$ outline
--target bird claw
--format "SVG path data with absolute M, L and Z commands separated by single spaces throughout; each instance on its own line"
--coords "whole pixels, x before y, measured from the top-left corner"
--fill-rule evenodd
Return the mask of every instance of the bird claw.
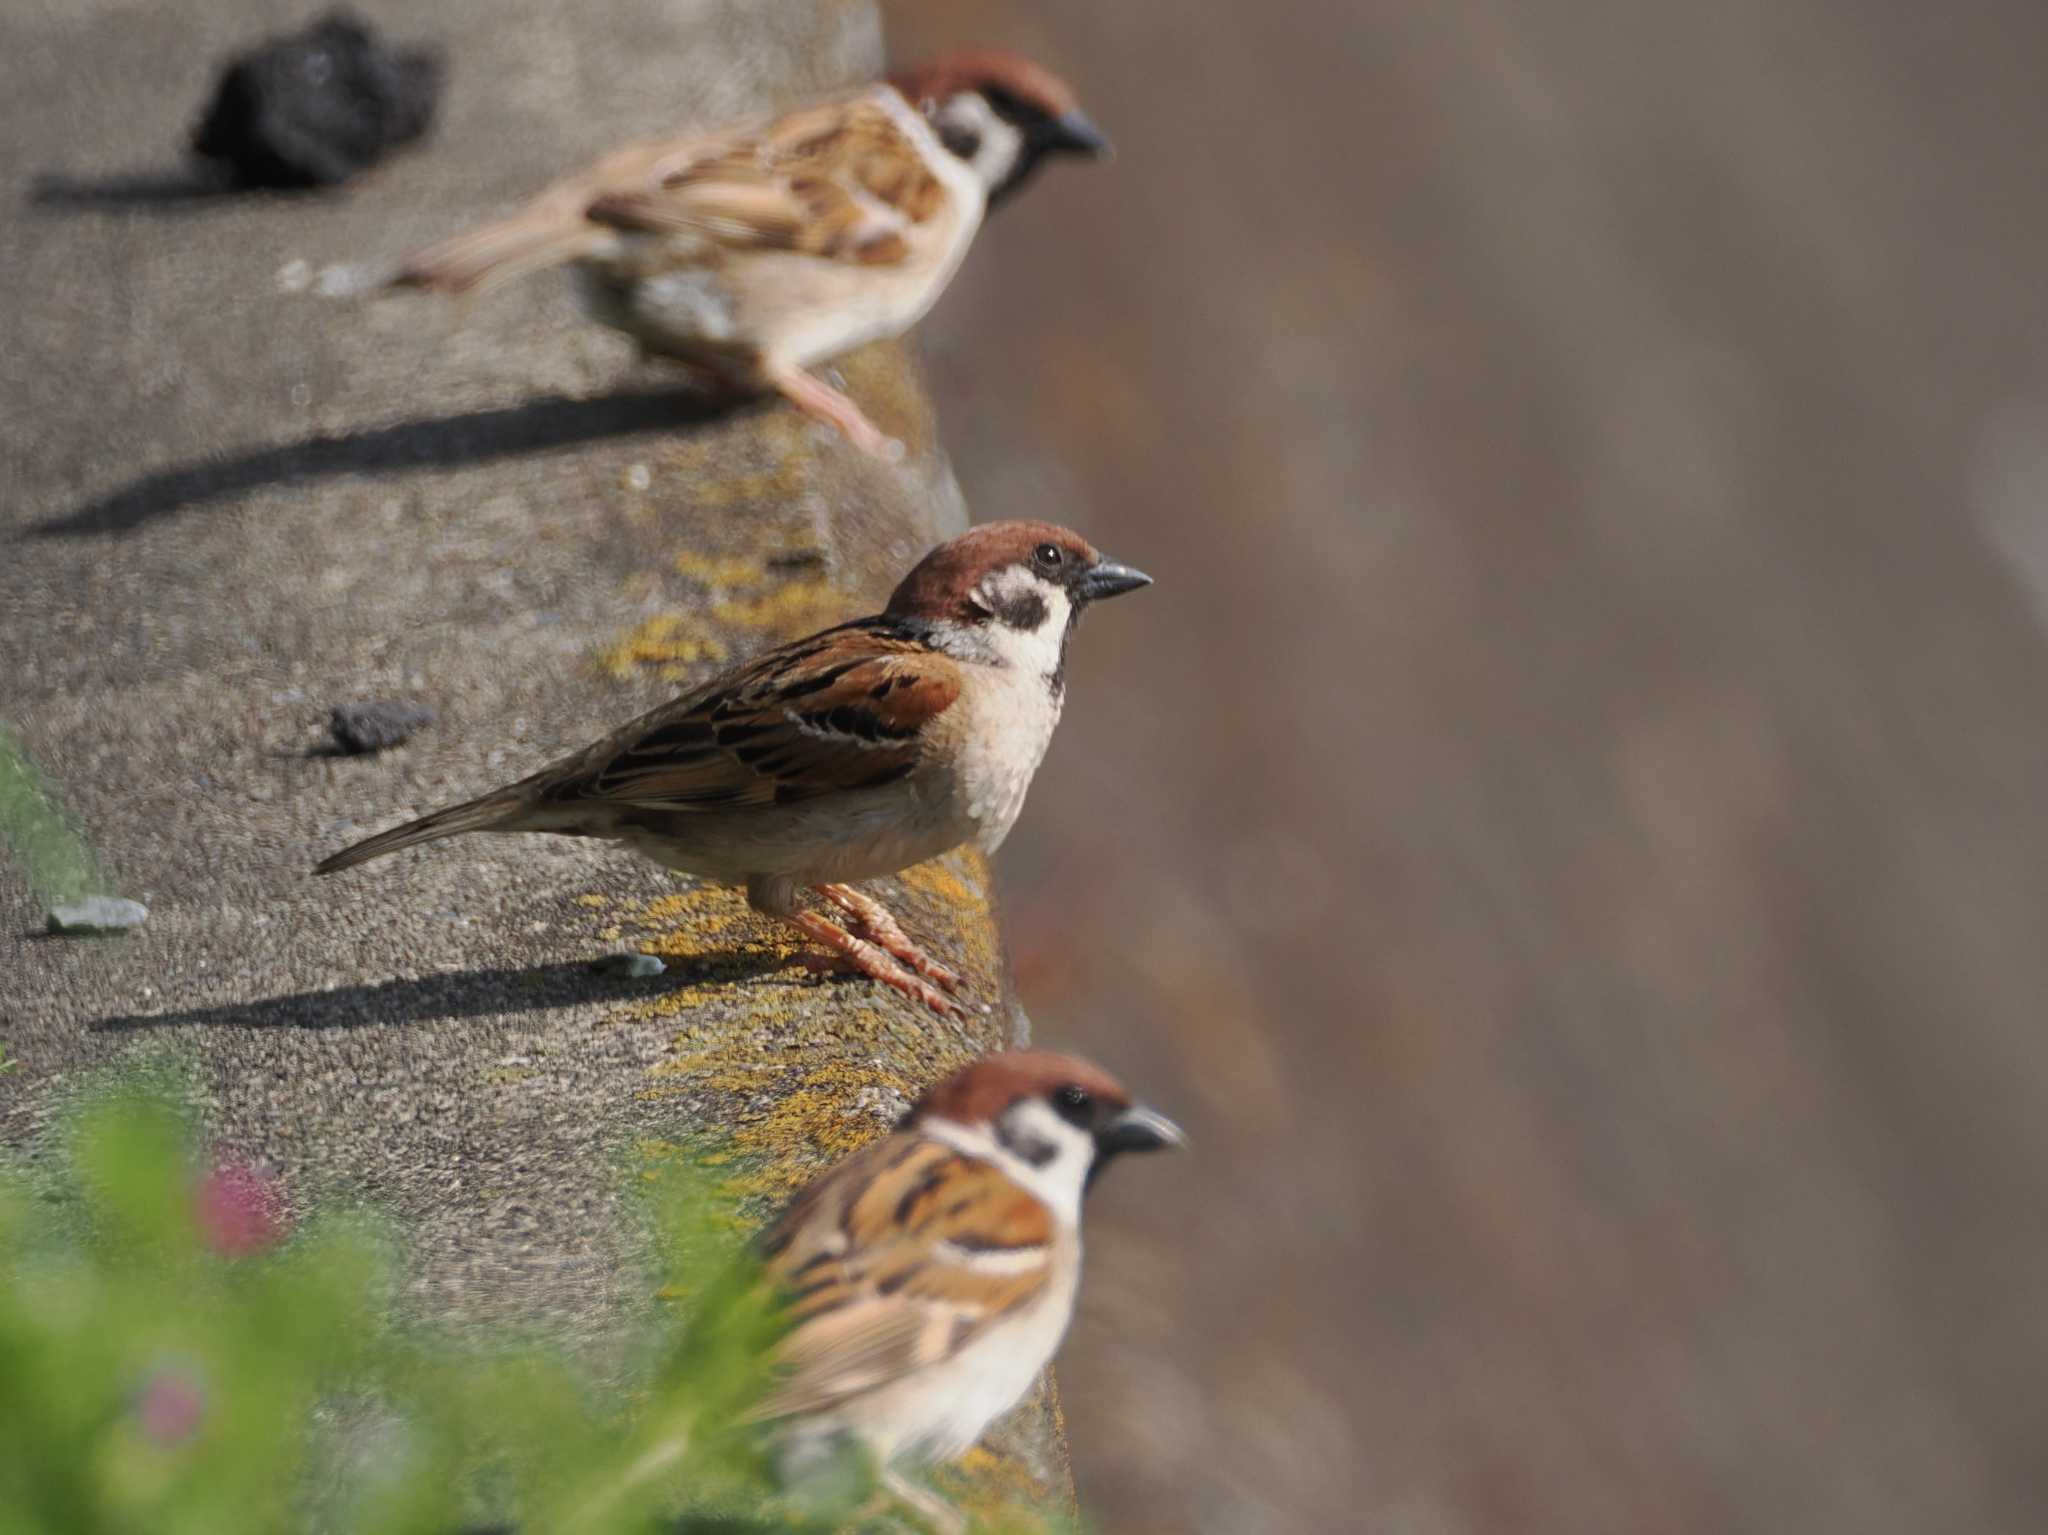
M 957 972 L 926 954 L 879 901 L 850 886 L 839 884 L 826 884 L 812 887 L 848 915 L 852 930 L 881 949 L 911 971 L 950 992 L 959 992 L 965 982 Z
M 965 1007 L 920 977 L 875 943 L 848 932 L 816 912 L 797 912 L 787 919 L 801 931 L 824 946 L 847 967 L 902 992 L 943 1017 L 964 1021 L 969 1015 Z

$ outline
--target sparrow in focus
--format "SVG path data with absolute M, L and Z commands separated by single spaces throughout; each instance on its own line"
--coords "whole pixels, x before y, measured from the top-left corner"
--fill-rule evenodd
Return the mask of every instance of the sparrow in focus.
M 636 338 L 644 353 L 675 359 L 735 393 L 780 392 L 801 409 L 833 425 L 861 450 L 888 460 L 901 451 L 846 396 L 808 371 L 813 365 L 876 339 L 898 335 L 924 315 L 954 275 L 988 207 L 1016 191 L 1050 155 L 1105 153 L 1108 144 L 1058 77 L 1023 56 L 991 49 L 958 51 L 855 93 L 715 130 L 632 143 L 549 187 L 517 213 L 436 244 L 405 262 L 393 283 L 453 295 L 481 293 L 536 271 L 572 264 L 593 317 Z
M 1115 1155 L 1184 1145 L 1179 1127 L 1131 1098 L 1111 1076 L 1081 1060 L 1041 1051 L 987 1056 L 934 1086 L 890 1135 L 856 1153 L 809 1185 L 759 1239 L 769 1276 L 787 1296 L 792 1327 L 777 1352 L 779 1377 L 757 1416 L 775 1423 L 786 1473 L 850 1435 L 875 1454 L 887 1489 L 943 1529 L 961 1527 L 957 1513 L 902 1477 L 902 1467 L 953 1459 L 972 1447 L 990 1422 L 1020 1400 L 1057 1349 L 1073 1313 L 1081 1263 L 1080 1217 L 1083 1194 Z
M 1091 603 L 1148 585 L 1151 577 L 1103 556 L 1069 529 L 1019 520 L 981 526 L 932 550 L 899 584 L 883 611 L 768 651 L 521 781 L 385 832 L 328 857 L 313 872 L 323 875 L 429 841 L 471 832 L 541 832 L 617 840 L 669 868 L 745 889 L 753 909 L 784 920 L 861 971 L 945 1014 L 960 1016 L 957 975 L 922 953 L 881 904 L 850 883 L 894 873 L 968 843 L 992 854 L 1014 824 L 1063 708 L 1067 648 L 1075 622 Z M 844 914 L 853 930 L 798 902 L 806 887 Z

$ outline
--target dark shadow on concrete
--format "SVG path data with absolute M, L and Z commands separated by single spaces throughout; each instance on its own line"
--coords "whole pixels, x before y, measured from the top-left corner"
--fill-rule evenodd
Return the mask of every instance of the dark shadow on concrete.
M 400 1023 L 422 1023 L 654 995 L 678 985 L 701 981 L 706 967 L 723 980 L 738 982 L 786 968 L 789 961 L 769 955 L 738 955 L 644 980 L 602 973 L 588 961 L 567 961 L 534 967 L 508 967 L 453 971 L 417 978 L 291 994 L 248 1002 L 149 1015 L 125 1015 L 100 1019 L 89 1026 L 95 1032 L 123 1032 L 190 1027 L 329 1029 Z
M 30 529 L 26 538 L 69 537 L 126 533 L 190 507 L 226 500 L 266 487 L 304 483 L 347 474 L 382 474 L 465 465 L 556 450 L 608 438 L 679 430 L 758 404 L 752 401 L 715 399 L 695 391 L 670 387 L 625 392 L 586 399 L 553 396 L 514 406 L 415 421 L 200 460 L 146 474 L 107 495 Z
M 92 211 L 134 210 L 160 214 L 197 213 L 214 206 L 271 198 L 282 202 L 303 200 L 307 194 L 246 187 L 203 167 L 194 166 L 96 176 L 75 176 L 51 171 L 36 175 L 26 200 L 29 207 L 44 215 Z

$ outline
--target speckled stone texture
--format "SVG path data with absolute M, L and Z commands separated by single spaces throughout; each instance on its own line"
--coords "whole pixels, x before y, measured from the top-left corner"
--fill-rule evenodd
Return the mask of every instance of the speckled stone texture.
M 167 1051 L 187 1063 L 211 1125 L 234 1149 L 277 1165 L 295 1196 L 364 1195 L 406 1219 L 418 1242 L 411 1302 L 430 1311 L 541 1324 L 601 1359 L 646 1291 L 621 1188 L 645 1159 L 709 1130 L 733 1141 L 736 1188 L 753 1214 L 886 1125 L 927 1080 L 1015 1036 L 985 865 L 958 853 L 880 890 L 995 1011 L 951 1025 L 865 981 L 814 976 L 734 892 L 692 886 L 626 854 L 566 839 L 473 839 L 316 882 L 311 863 L 357 836 L 527 772 L 749 650 L 876 607 L 903 568 L 967 521 L 915 370 L 890 346 L 847 360 L 846 385 L 910 456 L 884 468 L 775 402 L 710 416 L 620 339 L 576 322 L 567 282 L 542 278 L 457 315 L 425 300 L 339 296 L 409 248 L 487 215 L 616 139 L 789 100 L 875 71 L 880 27 L 867 4 L 503 3 L 365 7 L 379 25 L 446 45 L 451 79 L 436 143 L 338 196 L 198 198 L 166 174 L 219 54 L 276 23 L 254 2 L 129 7 L 107 1 L 41 9 L 13 23 L 17 89 L 0 95 L 0 144 L 12 185 L 42 189 L 0 231 L 0 396 L 0 712 L 63 791 L 119 893 L 148 903 L 151 920 L 117 944 L 42 937 L 43 911 L 14 870 L 0 866 L 0 1039 L 22 1064 L 0 1080 L 0 1134 L 27 1136 L 83 1069 Z M 1064 1502 L 1067 1482 L 1049 1397 L 1027 1409 L 974 1476 L 986 1490 Z M 435 728 L 372 758 L 325 750 L 333 700 L 397 695 L 433 709 Z M 664 976 L 607 974 L 589 962 L 625 948 L 659 954 Z

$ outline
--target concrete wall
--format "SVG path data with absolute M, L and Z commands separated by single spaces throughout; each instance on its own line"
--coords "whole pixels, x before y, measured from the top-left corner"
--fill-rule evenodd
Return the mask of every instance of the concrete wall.
M 884 469 L 774 404 L 706 420 L 621 340 L 577 324 L 566 281 L 538 281 L 454 317 L 427 301 L 338 301 L 319 290 L 494 210 L 618 138 L 799 98 L 877 72 L 880 28 L 862 3 L 519 3 L 365 7 L 395 34 L 446 43 L 453 75 L 435 140 L 336 197 L 194 199 L 176 179 L 178 153 L 220 52 L 299 18 L 259 4 L 128 6 L 109 1 L 14 18 L 0 144 L 20 206 L 0 223 L 0 655 L 0 711 L 63 791 L 119 892 L 149 904 L 147 926 L 118 941 L 49 940 L 19 871 L 0 870 L 0 1037 L 21 1065 L 0 1079 L 0 1134 L 24 1135 L 81 1069 L 164 1051 L 193 1064 L 211 1127 L 232 1146 L 275 1165 L 297 1195 L 362 1194 L 405 1217 L 417 1238 L 413 1301 L 444 1313 L 539 1323 L 601 1357 L 647 1291 L 621 1189 L 643 1162 L 707 1132 L 726 1138 L 743 1207 L 756 1215 L 890 1122 L 935 1075 L 1014 1038 L 986 865 L 962 853 L 885 884 L 896 909 L 998 1009 L 986 1019 L 950 1025 L 872 985 L 811 975 L 782 929 L 751 916 L 737 892 L 694 888 L 630 857 L 567 841 L 486 839 L 315 883 L 309 865 L 356 836 L 527 772 L 748 651 L 876 607 L 910 561 L 967 522 L 914 368 L 889 346 L 848 360 L 849 388 L 912 455 Z M 977 1471 L 990 1498 L 1060 1502 L 1066 1481 L 1049 1400 L 1040 1398 Z M 398 752 L 349 760 L 320 754 L 332 704 L 395 695 L 428 703 L 439 721 Z M 669 973 L 651 981 L 598 975 L 587 961 L 624 946 L 663 956 Z

